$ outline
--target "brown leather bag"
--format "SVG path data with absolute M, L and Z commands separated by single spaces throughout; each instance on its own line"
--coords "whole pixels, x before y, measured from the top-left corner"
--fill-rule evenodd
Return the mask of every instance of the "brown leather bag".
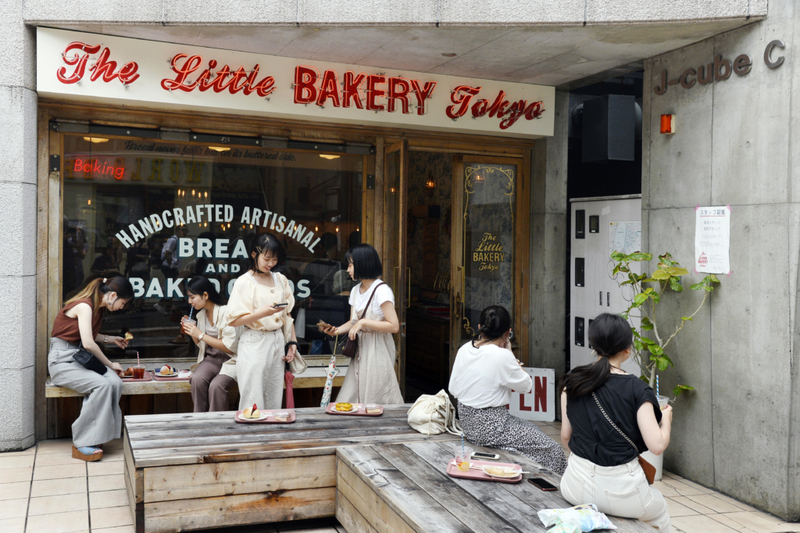
M 638 457 L 638 461 L 642 468 L 645 474 L 648 484 L 653 485 L 656 473 L 656 468 L 646 460 L 640 455 Z
M 348 336 L 342 350 L 342 355 L 350 358 L 355 357 L 358 347 L 358 335 L 353 340 Z M 366 313 L 379 286 L 385 284 L 383 281 L 374 287 L 371 295 L 361 315 L 358 319 L 363 319 Z

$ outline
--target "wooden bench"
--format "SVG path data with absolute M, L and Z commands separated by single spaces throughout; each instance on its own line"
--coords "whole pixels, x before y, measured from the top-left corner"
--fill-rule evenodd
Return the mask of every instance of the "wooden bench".
M 520 464 L 532 474 L 523 474 L 523 480 L 515 484 L 452 478 L 445 473 L 446 464 L 454 457 L 453 443 L 424 441 L 393 444 L 341 448 L 337 450 L 336 517 L 348 532 L 394 533 L 413 532 L 546 532 L 536 512 L 543 509 L 572 507 L 558 492 L 545 492 L 526 482 L 525 478 L 543 477 L 558 487 L 560 478 L 520 454 L 491 450 L 501 455 L 501 461 Z M 657 531 L 640 521 L 610 516 L 619 533 L 643 533 Z
M 296 409 L 297 421 L 291 424 L 241 424 L 234 422 L 234 412 L 125 416 L 124 423 L 125 481 L 137 533 L 181 531 L 334 516 L 336 507 L 336 450 L 354 446 L 376 446 L 415 441 L 456 441 L 457 437 L 447 434 L 429 437 L 419 434 L 407 425 L 407 411 L 410 405 L 386 406 L 384 415 L 377 417 L 329 415 L 321 408 Z
M 190 381 L 160 381 L 152 380 L 148 382 L 127 382 L 123 384 L 123 395 L 170 394 L 190 392 Z M 310 367 L 302 374 L 295 377 L 292 387 L 296 389 L 315 388 L 324 388 L 327 376 L 327 367 Z M 46 384 L 46 398 L 82 397 L 84 395 L 68 388 L 53 385 L 48 377 Z M 334 379 L 334 387 L 341 386 L 347 371 L 347 367 L 339 367 L 339 373 Z

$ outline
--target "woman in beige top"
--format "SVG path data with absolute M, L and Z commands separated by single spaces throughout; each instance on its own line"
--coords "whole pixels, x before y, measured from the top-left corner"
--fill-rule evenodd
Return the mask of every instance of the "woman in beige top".
M 239 342 L 237 353 L 237 377 L 240 395 L 239 410 L 256 405 L 262 409 L 280 409 L 283 392 L 283 381 L 286 362 L 292 361 L 297 351 L 296 335 L 290 313 L 294 305 L 294 299 L 289 282 L 283 275 L 272 270 L 286 260 L 284 250 L 277 238 L 271 234 L 262 234 L 252 240 L 249 251 L 251 268 L 236 280 L 229 301 L 227 310 L 229 323 L 232 327 L 245 326 Z

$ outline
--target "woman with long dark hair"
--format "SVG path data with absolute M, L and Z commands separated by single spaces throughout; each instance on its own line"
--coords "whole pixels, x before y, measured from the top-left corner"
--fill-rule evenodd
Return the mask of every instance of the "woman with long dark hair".
M 194 367 L 190 381 L 194 412 L 225 411 L 228 407 L 228 393 L 236 378 L 235 369 L 235 353 L 242 328 L 235 328 L 228 326 L 227 309 L 221 296 L 212 282 L 204 276 L 195 276 L 186 283 L 186 290 L 188 302 L 196 312 L 196 325 L 186 320 L 182 322 L 183 332 L 191 337 L 198 348 L 198 364 Z
M 358 244 L 346 252 L 344 259 L 348 266 L 347 270 L 351 278 L 358 283 L 350 291 L 351 320 L 337 327 L 327 324 L 319 328 L 325 333 L 332 336 L 348 334 L 351 339 L 359 338 L 357 353 L 351 362 L 336 401 L 354 403 L 399 404 L 404 402 L 394 369 L 395 355 L 395 346 L 392 334 L 399 332 L 399 321 L 394 305 L 394 296 L 391 288 L 380 279 L 382 272 L 381 260 L 375 248 L 368 244 Z
M 114 344 L 123 349 L 127 346 L 127 340 L 118 336 L 100 335 L 99 331 L 106 312 L 113 312 L 123 308 L 134 295 L 133 287 L 127 279 L 121 276 L 98 278 L 91 281 L 80 291 L 68 301 L 55 318 L 48 357 L 48 367 L 53 385 L 69 388 L 84 395 L 81 413 L 72 426 L 73 442 L 72 457 L 88 461 L 96 461 L 102 457 L 101 445 L 120 436 L 122 419 L 119 403 L 123 385 L 119 375 L 123 371 L 118 363 L 113 363 L 105 356 L 98 343 Z M 113 372 L 105 370 L 102 375 L 77 363 L 73 356 L 82 347 Z
M 262 409 L 279 409 L 281 405 L 285 364 L 293 360 L 298 346 L 292 318 L 290 314 L 295 302 L 291 287 L 286 277 L 277 271 L 285 261 L 285 252 L 280 242 L 274 235 L 266 233 L 253 238 L 248 249 L 250 269 L 236 280 L 230 297 L 227 311 L 231 327 L 245 326 L 237 350 L 237 379 L 239 384 L 240 400 L 239 406 L 242 410 L 255 404 Z
M 511 350 L 511 317 L 503 306 L 490 306 L 483 310 L 479 319 L 477 338 L 459 348 L 452 371 L 448 391 L 458 399 L 458 415 L 465 437 L 471 442 L 481 446 L 493 447 L 521 453 L 560 475 L 566 467 L 565 455 L 560 445 L 542 432 L 534 423 L 510 415 L 507 408 L 512 391 L 526 393 L 532 390 L 532 379 L 521 367 Z
M 670 441 L 672 409 L 669 405 L 661 410 L 654 392 L 645 382 L 621 369 L 620 365 L 629 358 L 632 344 L 632 328 L 621 316 L 605 313 L 595 318 L 589 326 L 589 342 L 599 358 L 594 363 L 575 368 L 564 376 L 561 387 L 562 411 L 562 442 L 572 450 L 568 466 L 561 481 L 561 493 L 572 504 L 594 503 L 603 513 L 642 520 L 663 532 L 671 532 L 671 527 L 666 501 L 658 490 L 650 486 L 638 461 L 639 453 L 648 449 L 656 455 L 663 453 Z

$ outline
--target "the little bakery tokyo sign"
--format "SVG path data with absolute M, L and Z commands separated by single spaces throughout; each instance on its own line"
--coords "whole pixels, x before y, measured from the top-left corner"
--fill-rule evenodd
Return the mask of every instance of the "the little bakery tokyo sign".
M 551 87 L 374 68 L 197 47 L 43 28 L 37 28 L 37 91 L 44 96 L 169 109 L 190 109 L 233 114 L 261 115 L 266 117 L 334 122 L 517 137 L 553 136 L 555 88 Z

